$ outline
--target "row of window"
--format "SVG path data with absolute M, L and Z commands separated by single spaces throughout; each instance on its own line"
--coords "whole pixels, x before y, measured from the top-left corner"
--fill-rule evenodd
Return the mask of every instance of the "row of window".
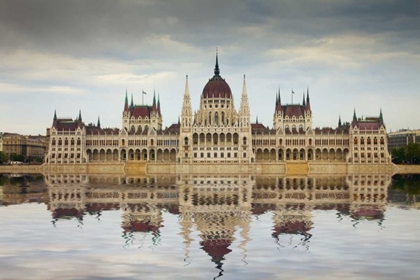
M 76 142 L 76 145 L 81 145 L 81 139 L 79 138 L 75 141 L 74 137 L 73 139 L 72 137 L 69 142 L 68 138 L 65 138 L 64 141 L 60 138 L 59 137 L 57 142 L 55 138 L 53 138 L 51 143 L 53 146 L 57 144 L 59 145 L 63 145 L 64 142 L 64 145 L 69 145 L 70 142 L 70 145 L 75 145 Z
M 203 152 L 199 153 L 195 153 L 193 154 L 194 158 L 216 158 L 220 157 L 221 158 L 225 158 L 225 154 L 227 159 L 228 158 L 232 158 L 230 157 L 236 158 L 238 157 L 238 153 L 233 153 L 227 152 L 226 154 L 224 152 L 219 153 L 215 152 L 213 153 L 213 157 L 212 157 L 212 153 L 208 152 L 206 153 Z M 246 158 L 246 153 L 243 153 L 243 157 Z M 185 157 L 188 157 L 188 153 L 185 153 Z
M 367 158 L 371 158 L 372 157 L 372 153 L 368 152 L 370 153 L 366 153 Z M 374 152 L 373 155 L 374 158 L 378 158 L 378 153 L 376 152 Z M 365 158 L 365 153 L 363 152 L 359 154 L 361 155 L 360 156 L 361 158 Z M 354 153 L 354 157 L 357 158 L 358 158 L 359 153 L 355 152 L 357 153 Z M 380 153 L 380 157 L 382 158 L 384 157 L 384 153 Z
M 374 145 L 378 144 L 378 140 L 377 137 L 374 137 L 373 140 L 373 142 L 370 137 L 367 137 L 366 142 L 366 144 L 372 144 L 372 141 Z M 363 136 L 361 137 L 360 138 L 360 144 L 365 144 L 365 140 Z M 383 145 L 385 141 L 384 138 L 385 137 L 381 137 L 379 142 L 380 142 L 381 145 Z M 354 144 L 357 145 L 359 141 L 358 142 L 358 137 L 354 137 Z

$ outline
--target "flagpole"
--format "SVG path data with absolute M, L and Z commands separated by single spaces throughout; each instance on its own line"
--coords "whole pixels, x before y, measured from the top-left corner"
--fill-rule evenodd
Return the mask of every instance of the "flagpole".
M 144 92 L 142 89 L 142 107 L 144 104 Z
M 293 106 L 293 90 L 292 88 L 291 97 L 291 103 Z

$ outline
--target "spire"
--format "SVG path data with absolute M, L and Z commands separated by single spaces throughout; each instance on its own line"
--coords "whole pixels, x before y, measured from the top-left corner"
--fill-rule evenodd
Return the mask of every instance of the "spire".
M 256 124 L 258 124 L 258 116 L 256 116 Z
M 79 108 L 79 113 L 78 120 L 81 121 L 82 121 L 81 111 Z
M 218 51 L 216 47 L 216 62 L 214 72 L 215 76 L 219 76 L 220 75 L 220 71 L 218 61 Z
M 248 126 L 250 122 L 250 111 L 249 107 L 247 91 L 246 84 L 246 77 L 244 74 L 243 85 L 243 89 L 241 99 L 241 103 L 239 112 L 240 122 L 242 126 Z
M 54 110 L 54 114 L 53 121 L 56 121 L 57 119 L 56 110 Z
M 155 89 L 153 93 L 153 98 L 152 111 L 156 111 L 157 110 L 156 105 L 156 98 Z
M 157 109 L 159 113 L 160 114 L 161 114 L 160 105 L 160 94 L 158 94 Z
M 307 105 L 305 103 L 305 92 L 303 92 L 303 103 L 302 101 L 303 106 Z
M 131 94 L 131 102 L 130 107 L 134 107 L 133 98 L 133 94 Z
M 190 96 L 189 92 L 188 75 L 186 75 L 185 90 L 183 100 L 183 105 L 181 115 L 182 120 L 181 123 L 182 125 L 187 127 L 192 125 L 192 110 Z
M 304 105 L 306 105 L 306 109 L 307 111 L 311 111 L 310 102 L 309 92 L 309 88 L 307 88 L 306 104 Z
M 126 91 L 125 100 L 124 107 L 124 111 L 128 111 L 128 101 L 127 88 Z
M 101 128 L 100 119 L 100 118 L 98 115 L 97 126 L 99 128 Z
M 338 126 L 341 127 L 342 125 L 341 118 L 340 114 L 339 117 Z
M 383 121 L 383 117 L 382 110 L 380 107 L 380 113 L 379 117 L 380 121 Z
M 353 121 L 357 121 L 357 118 L 355 109 L 354 108 Z
M 178 116 L 178 124 L 180 124 L 180 116 Z

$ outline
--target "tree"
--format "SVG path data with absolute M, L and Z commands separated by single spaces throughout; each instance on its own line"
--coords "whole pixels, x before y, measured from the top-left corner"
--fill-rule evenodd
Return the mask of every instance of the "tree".
M 409 143 L 406 147 L 406 155 L 405 155 L 408 162 L 412 164 L 420 164 L 420 145 L 417 143 Z
M 5 153 L 2 151 L 0 151 L 0 164 L 1 164 L 7 161 L 7 157 Z
M 393 148 L 391 152 L 392 156 L 392 162 L 396 164 L 400 164 L 404 162 L 406 159 L 406 154 L 405 147 L 400 147 L 398 148 Z
M 10 154 L 10 161 L 19 161 L 23 162 L 25 158 L 24 156 L 20 154 L 19 154 L 14 153 Z

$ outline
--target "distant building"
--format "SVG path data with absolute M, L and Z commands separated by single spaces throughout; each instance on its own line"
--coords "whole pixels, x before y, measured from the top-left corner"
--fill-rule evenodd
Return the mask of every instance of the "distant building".
M 388 150 L 391 151 L 395 148 L 404 147 L 408 145 L 410 143 L 419 143 L 420 145 L 420 129 L 416 130 L 401 130 L 394 132 L 392 132 L 388 133 Z
M 280 91 L 276 93 L 272 129 L 258 122 L 252 123 L 250 119 L 250 111 L 245 76 L 243 82 L 243 87 L 239 110 L 235 109 L 234 98 L 229 85 L 221 75 L 217 55 L 213 76 L 206 84 L 201 94 L 199 109 L 194 112 L 191 105 L 190 94 L 187 76 L 180 120 L 167 128 L 162 128 L 162 115 L 159 97 L 154 96 L 152 105 L 135 105 L 132 96 L 130 104 L 126 91 L 121 128 L 102 128 L 99 119 L 97 124 L 84 125 L 80 111 L 76 120 L 57 117 L 55 112 L 50 133 L 50 146 L 46 160 L 46 164 L 68 164 L 94 162 L 131 161 L 172 162 L 179 164 L 214 163 L 250 163 L 266 161 L 275 162 L 311 162 L 315 161 L 334 162 L 345 162 L 351 164 L 387 164 L 391 162 L 387 147 L 386 130 L 382 112 L 376 117 L 357 118 L 355 111 L 351 123 L 342 123 L 340 117 L 337 128 L 312 128 L 313 117 L 309 92 L 304 93 L 301 104 L 286 104 L 281 101 Z
M 11 154 L 23 155 L 28 161 L 32 161 L 38 158 L 43 160 L 47 150 L 48 141 L 47 141 L 45 136 L 26 136 L 15 133 L 3 133 L 1 136 L 2 149 L 5 154 L 9 158 Z

